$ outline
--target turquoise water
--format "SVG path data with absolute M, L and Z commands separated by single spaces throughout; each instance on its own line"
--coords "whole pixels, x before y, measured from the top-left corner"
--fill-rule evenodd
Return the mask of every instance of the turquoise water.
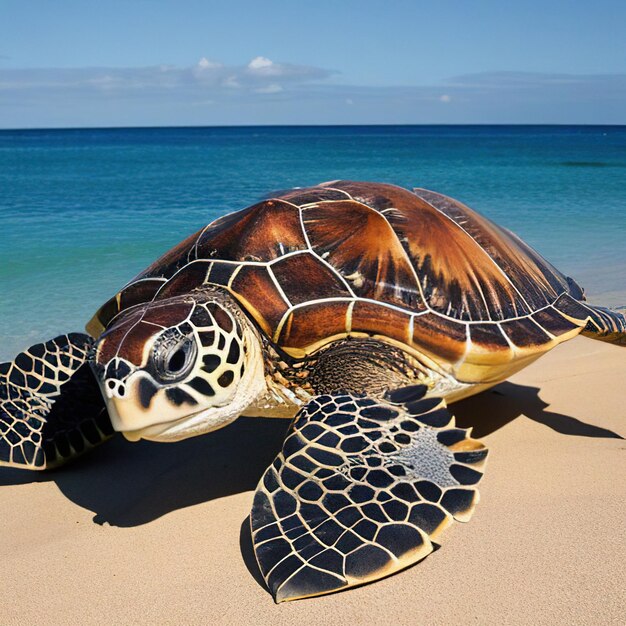
M 595 302 L 611 305 L 626 305 L 626 127 L 493 127 L 381 126 L 377 127 L 278 127 L 21 131 L 0 131 L 0 359 L 5 360 L 27 345 L 60 332 L 81 329 L 98 305 L 169 247 L 218 216 L 243 207 L 274 190 L 340 178 L 382 181 L 433 189 L 458 198 L 520 235 L 563 271 L 576 278 Z

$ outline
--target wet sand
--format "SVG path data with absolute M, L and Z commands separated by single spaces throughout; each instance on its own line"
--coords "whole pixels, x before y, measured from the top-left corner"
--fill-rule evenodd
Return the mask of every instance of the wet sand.
M 246 520 L 256 482 L 281 445 L 286 421 L 242 419 L 224 430 L 179 444 L 129 443 L 119 437 L 69 467 L 42 475 L 0 468 L 0 624 L 316 624 L 623 624 L 626 607 L 626 482 L 626 349 L 580 338 L 563 345 L 499 387 L 452 406 L 461 426 L 474 425 L 474 435 L 484 439 L 491 451 L 477 511 L 469 524 L 456 524 L 443 535 L 442 548 L 417 565 L 377 583 L 330 596 L 277 605 L 262 585 L 252 554 Z

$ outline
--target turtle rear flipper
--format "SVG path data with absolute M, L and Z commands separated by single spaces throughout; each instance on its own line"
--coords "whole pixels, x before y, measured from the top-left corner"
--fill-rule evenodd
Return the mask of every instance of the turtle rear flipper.
M 626 346 L 626 317 L 622 312 L 603 307 L 586 305 L 586 303 L 583 305 L 591 311 L 586 325 L 582 332 L 582 334 L 588 337 L 623 346 Z
M 11 362 L 0 364 L 0 464 L 34 470 L 47 469 L 60 465 L 92 448 L 112 436 L 113 431 L 100 390 L 88 364 L 89 354 L 94 340 L 86 334 L 71 333 L 33 346 L 21 353 Z
M 452 520 L 468 521 L 478 499 L 476 485 L 480 479 L 487 452 L 483 444 L 469 437 L 468 431 L 454 427 L 454 419 L 440 398 L 423 399 L 427 387 L 417 385 L 393 391 L 383 402 L 368 397 L 342 393 L 315 397 L 296 417 L 280 453 L 264 475 L 256 490 L 251 516 L 252 537 L 258 564 L 268 586 L 278 602 L 325 594 L 376 580 L 416 563 L 433 551 L 433 542 Z
M 580 325 L 584 325 L 581 334 L 590 338 L 619 345 L 626 346 L 626 316 L 625 312 L 593 305 L 585 301 L 577 300 L 566 294 L 560 297 L 555 304 L 556 308 L 566 316 Z

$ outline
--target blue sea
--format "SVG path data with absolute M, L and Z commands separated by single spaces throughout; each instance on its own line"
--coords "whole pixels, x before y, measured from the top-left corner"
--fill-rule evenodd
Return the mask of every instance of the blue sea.
M 583 284 L 591 301 L 612 306 L 626 305 L 626 127 L 574 126 L 353 126 L 321 127 L 158 128 L 0 131 L 0 360 L 6 360 L 26 346 L 65 331 L 81 329 L 97 307 L 160 254 L 216 217 L 251 204 L 273 190 L 309 185 L 338 178 L 389 182 L 408 187 L 426 187 L 455 197 L 517 233 L 563 271 Z

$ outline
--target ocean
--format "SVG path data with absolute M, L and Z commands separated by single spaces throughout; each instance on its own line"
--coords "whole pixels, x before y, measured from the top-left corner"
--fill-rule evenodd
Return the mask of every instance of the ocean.
M 0 131 L 0 360 L 7 360 L 28 345 L 66 331 L 81 330 L 96 308 L 149 263 L 180 240 L 222 214 L 245 207 L 275 190 L 339 179 L 368 180 L 432 189 L 455 197 L 521 236 L 556 266 L 582 284 L 592 302 L 613 306 L 626 306 L 626 127 L 582 126 L 349 126 L 345 127 L 252 127 L 95 129 Z

